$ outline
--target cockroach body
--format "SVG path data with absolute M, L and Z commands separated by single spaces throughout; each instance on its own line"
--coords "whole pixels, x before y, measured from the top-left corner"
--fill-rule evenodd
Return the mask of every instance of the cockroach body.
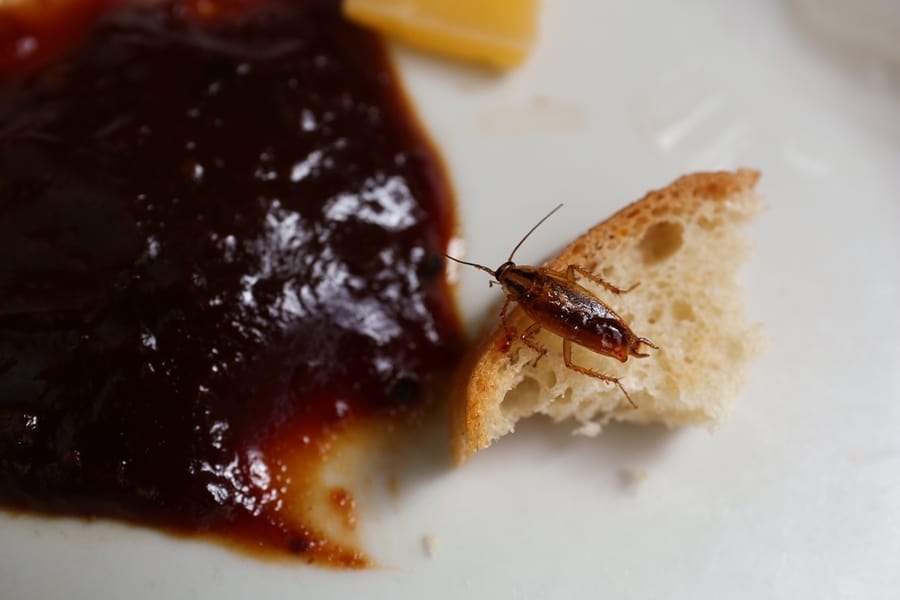
M 637 283 L 626 289 L 619 288 L 577 265 L 570 264 L 564 273 L 549 268 L 517 265 L 512 260 L 515 253 L 526 239 L 546 220 L 563 205 L 560 204 L 538 222 L 516 245 L 507 261 L 495 270 L 480 264 L 463 261 L 449 256 L 451 260 L 477 268 L 491 274 L 496 282 L 503 288 L 506 298 L 500 312 L 501 321 L 509 333 L 510 329 L 506 323 L 506 315 L 510 302 L 516 302 L 533 323 L 521 333 L 520 340 L 537 353 L 535 364 L 547 353 L 547 349 L 534 341 L 534 336 L 544 329 L 562 338 L 563 361 L 568 369 L 617 385 L 630 404 L 635 405 L 619 379 L 576 364 L 572 361 L 571 346 L 573 342 L 594 352 L 625 362 L 630 356 L 645 358 L 650 355 L 641 351 L 643 345 L 658 349 L 651 341 L 636 335 L 619 315 L 590 291 L 578 283 L 579 275 L 618 295 L 629 292 L 636 287 Z

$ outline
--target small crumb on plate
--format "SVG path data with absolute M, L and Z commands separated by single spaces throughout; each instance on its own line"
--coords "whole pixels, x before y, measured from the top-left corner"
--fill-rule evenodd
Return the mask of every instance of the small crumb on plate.
M 639 467 L 624 467 L 619 470 L 619 479 L 623 486 L 632 487 L 636 488 L 642 485 L 646 480 L 648 476 L 647 471 Z
M 438 540 L 436 536 L 432 534 L 427 534 L 422 537 L 422 546 L 424 554 L 429 558 L 433 558 L 436 553 L 438 548 Z

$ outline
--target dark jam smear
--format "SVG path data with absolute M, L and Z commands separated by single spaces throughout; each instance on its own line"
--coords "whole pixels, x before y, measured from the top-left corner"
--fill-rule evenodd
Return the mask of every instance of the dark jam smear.
M 422 403 L 430 376 L 452 364 L 459 345 L 458 325 L 442 269 L 442 254 L 452 232 L 452 206 L 439 161 L 411 117 L 379 38 L 342 21 L 334 2 L 307 2 L 291 5 L 274 3 L 208 21 L 181 5 L 118 9 L 104 15 L 84 43 L 33 71 L 6 73 L 0 91 L 0 502 L 7 506 L 70 514 L 110 516 L 187 532 L 212 532 L 252 545 L 303 553 L 309 559 L 359 565 L 366 559 L 316 536 L 316 523 L 291 524 L 283 517 L 286 487 L 292 477 L 278 449 L 315 441 L 352 420 L 406 414 Z

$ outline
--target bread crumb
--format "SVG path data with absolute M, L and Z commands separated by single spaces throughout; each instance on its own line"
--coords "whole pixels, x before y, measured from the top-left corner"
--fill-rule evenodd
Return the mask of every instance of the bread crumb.
M 422 546 L 424 554 L 429 558 L 433 558 L 437 552 L 438 546 L 438 540 L 436 536 L 432 534 L 425 534 L 422 539 Z
M 647 471 L 639 467 L 624 467 L 619 470 L 619 479 L 623 486 L 631 488 L 638 488 L 645 482 L 648 476 Z

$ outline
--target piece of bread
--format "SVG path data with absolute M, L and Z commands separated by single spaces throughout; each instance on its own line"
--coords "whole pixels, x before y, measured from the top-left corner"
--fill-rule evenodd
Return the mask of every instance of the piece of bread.
M 621 289 L 639 283 L 634 290 L 618 296 L 582 277 L 577 280 L 622 317 L 636 335 L 650 339 L 659 349 L 643 347 L 650 357 L 629 359 L 624 363 L 573 344 L 572 358 L 575 363 L 618 378 L 638 408 L 634 408 L 616 385 L 571 370 L 563 363 L 561 338 L 543 330 L 534 340 L 549 351 L 535 366 L 536 353 L 494 319 L 460 371 L 451 409 L 451 439 L 457 464 L 512 430 L 519 419 L 535 414 L 547 415 L 556 422 L 571 419 L 577 424 L 576 433 L 595 435 L 610 421 L 716 426 L 723 419 L 744 381 L 749 361 L 766 345 L 761 326 L 748 324 L 743 314 L 742 291 L 734 277 L 750 246 L 740 233 L 740 225 L 763 208 L 753 189 L 760 173 L 744 169 L 733 172 L 698 173 L 682 177 L 665 188 L 654 191 L 589 230 L 543 266 L 564 272 L 569 264 L 579 265 Z M 520 336 L 531 321 L 517 305 L 509 312 L 507 324 Z

